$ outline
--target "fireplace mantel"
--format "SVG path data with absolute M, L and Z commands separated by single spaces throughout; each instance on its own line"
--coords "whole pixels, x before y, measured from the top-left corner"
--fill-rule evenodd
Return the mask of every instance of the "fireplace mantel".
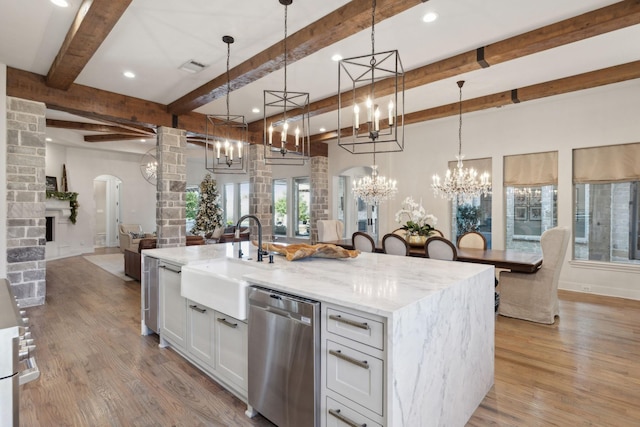
M 45 200 L 45 216 L 53 216 L 56 212 L 57 214 L 68 218 L 71 214 L 71 210 L 70 201 L 66 200 L 50 199 Z M 46 215 L 50 213 L 52 215 Z

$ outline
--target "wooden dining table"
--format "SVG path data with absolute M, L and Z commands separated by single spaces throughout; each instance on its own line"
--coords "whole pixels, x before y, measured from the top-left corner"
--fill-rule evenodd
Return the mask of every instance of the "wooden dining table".
M 509 249 L 504 250 L 488 249 L 457 248 L 457 261 L 478 263 L 482 264 L 493 265 L 497 268 L 508 269 L 514 272 L 525 273 L 534 273 L 541 267 L 543 260 L 541 254 L 521 252 Z M 354 249 L 351 239 L 343 239 L 338 240 L 322 242 L 336 245 L 348 249 Z M 425 251 L 423 246 L 412 246 L 410 249 L 410 256 L 419 257 L 425 257 Z M 381 244 L 377 241 L 375 252 L 383 253 Z

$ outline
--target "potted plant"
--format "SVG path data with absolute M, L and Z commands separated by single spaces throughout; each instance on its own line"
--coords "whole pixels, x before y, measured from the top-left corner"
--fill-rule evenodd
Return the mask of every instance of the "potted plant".
M 402 202 L 401 209 L 397 211 L 395 216 L 396 222 L 402 224 L 402 229 L 407 231 L 405 238 L 411 245 L 423 245 L 434 229 L 437 219 L 434 215 L 427 214 L 423 206 L 419 203 L 415 202 L 410 195 Z

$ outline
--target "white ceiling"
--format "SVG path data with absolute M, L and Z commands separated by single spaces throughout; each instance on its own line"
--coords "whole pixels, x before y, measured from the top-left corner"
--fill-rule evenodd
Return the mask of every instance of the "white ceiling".
M 221 39 L 223 35 L 232 35 L 236 41 L 231 47 L 231 68 L 283 39 L 284 32 L 284 7 L 276 0 L 133 0 L 121 19 L 79 76 L 75 83 L 162 103 L 168 104 L 226 71 L 226 46 Z M 375 26 L 375 51 L 398 49 L 405 70 L 409 70 L 617 2 L 612 0 L 540 0 L 533 2 L 510 0 L 430 0 Z M 463 98 L 468 99 L 634 61 L 640 60 L 640 25 L 627 28 L 406 91 L 405 113 L 454 102 L 458 99 L 457 79 L 465 79 Z M 70 0 L 71 6 L 65 9 L 58 8 L 46 0 L 0 0 L 0 62 L 12 67 L 46 75 L 80 5 L 80 0 Z M 330 59 L 336 52 L 345 57 L 363 55 L 371 52 L 371 30 L 367 29 L 288 66 L 288 90 L 309 92 L 312 102 L 336 93 L 338 64 Z M 284 74 L 281 69 L 230 94 L 231 114 L 243 114 L 249 122 L 262 119 L 262 113 L 251 113 L 254 107 L 262 108 L 264 89 L 282 90 Z M 347 0 L 295 0 L 288 10 L 288 33 L 291 34 L 345 4 Z M 135 141 L 92 144 L 107 149 L 145 152 L 149 145 Z M 337 112 L 311 118 L 312 133 L 316 133 L 321 126 L 331 131 L 337 127 Z M 58 143 L 83 144 L 79 133 L 58 129 L 50 131 Z M 221 114 L 226 109 L 224 97 L 195 110 L 200 113 Z M 191 59 L 209 65 L 204 71 L 193 75 L 178 68 Z M 422 16 L 429 11 L 437 12 L 440 18 L 432 24 L 422 23 Z M 50 111 L 47 117 L 68 120 L 81 120 L 76 117 Z M 137 76 L 133 81 L 122 76 L 124 70 L 132 70 Z

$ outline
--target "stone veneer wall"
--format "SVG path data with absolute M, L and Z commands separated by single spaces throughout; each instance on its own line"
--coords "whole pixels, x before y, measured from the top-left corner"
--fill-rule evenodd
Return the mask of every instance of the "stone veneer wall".
M 262 225 L 263 240 L 268 241 L 273 240 L 272 236 L 273 232 L 273 198 L 272 169 L 271 165 L 265 164 L 264 157 L 264 147 L 260 144 L 252 144 L 249 148 L 249 167 L 250 195 L 249 212 L 257 217 L 260 221 Z M 255 223 L 251 221 L 251 239 L 257 239 L 257 227 Z
M 46 226 L 45 217 L 45 157 L 46 153 L 45 130 L 45 104 L 11 97 L 7 97 L 7 171 L 6 175 L 7 199 L 7 278 L 12 286 L 12 290 L 22 307 L 44 304 L 46 291 L 45 230 Z
M 310 182 L 311 186 L 310 211 L 311 230 L 311 242 L 316 243 L 318 238 L 317 225 L 317 221 L 329 219 L 329 186 L 328 163 L 328 157 L 321 156 L 311 157 Z
M 186 159 L 184 154 L 186 147 L 186 131 L 164 127 L 158 127 L 158 146 L 157 150 L 158 170 L 156 215 L 157 233 L 157 247 L 170 247 L 185 246 L 186 242 Z

